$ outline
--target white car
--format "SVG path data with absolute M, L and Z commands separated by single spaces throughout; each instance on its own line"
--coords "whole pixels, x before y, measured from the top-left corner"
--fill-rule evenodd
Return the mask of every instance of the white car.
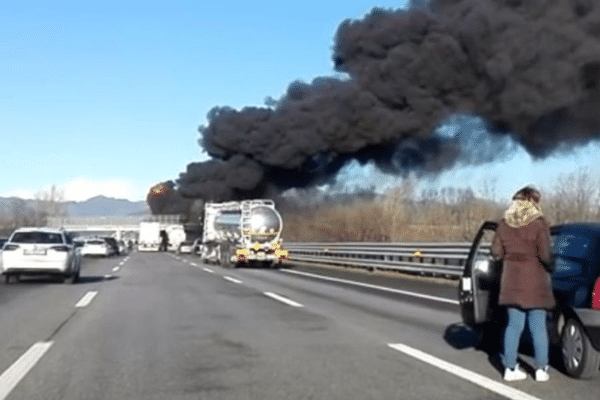
M 81 256 L 99 256 L 108 257 L 111 253 L 111 249 L 108 243 L 104 239 L 100 238 L 96 238 L 90 239 L 85 240 L 81 249 Z
M 5 282 L 9 284 L 12 276 L 18 280 L 20 275 L 39 275 L 44 274 L 58 277 L 62 280 L 69 278 L 70 283 L 75 283 L 79 279 L 81 264 L 81 253 L 68 233 L 64 229 L 48 228 L 19 228 L 13 233 L 5 244 L 1 255 L 2 259 L 2 273 L 5 277 Z

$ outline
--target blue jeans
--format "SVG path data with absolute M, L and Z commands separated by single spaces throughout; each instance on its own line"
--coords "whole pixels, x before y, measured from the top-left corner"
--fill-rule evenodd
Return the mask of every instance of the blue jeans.
M 532 336 L 534 349 L 535 360 L 538 368 L 543 368 L 548 365 L 548 352 L 549 345 L 546 324 L 547 311 L 543 309 L 534 309 L 524 310 L 508 307 L 508 322 L 504 336 L 504 364 L 506 368 L 514 369 L 517 364 L 517 354 L 521 336 L 525 326 L 525 320 L 527 319 L 528 325 Z

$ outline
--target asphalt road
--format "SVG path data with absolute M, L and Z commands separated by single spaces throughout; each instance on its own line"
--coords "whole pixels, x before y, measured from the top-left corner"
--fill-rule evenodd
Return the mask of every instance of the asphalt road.
M 126 257 L 84 260 L 81 284 L 67 285 L 40 278 L 25 278 L 20 282 L 0 286 L 0 380 L 0 399 L 116 399 L 261 399 L 523 399 L 599 399 L 600 379 L 588 381 L 574 380 L 552 368 L 550 383 L 527 381 L 504 384 L 494 355 L 473 347 L 473 334 L 461 327 L 456 296 L 456 283 L 431 279 L 298 266 L 278 270 L 256 269 L 227 269 L 202 263 L 193 255 L 176 256 L 170 253 L 134 253 Z M 532 358 L 525 354 L 522 361 L 530 362 Z

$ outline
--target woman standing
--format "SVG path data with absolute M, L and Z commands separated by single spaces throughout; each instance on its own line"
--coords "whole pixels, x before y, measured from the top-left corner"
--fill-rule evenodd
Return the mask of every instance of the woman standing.
M 554 308 L 555 302 L 552 290 L 551 276 L 548 271 L 552 261 L 549 226 L 542 214 L 539 204 L 541 194 L 533 187 L 524 187 L 513 196 L 513 201 L 497 228 L 492 244 L 492 254 L 503 259 L 503 267 L 500 285 L 499 304 L 507 307 L 508 321 L 504 336 L 504 379 L 510 381 L 526 379 L 526 373 L 517 366 L 517 352 L 526 320 L 532 335 L 536 365 L 535 379 L 540 382 L 549 380 L 548 369 L 548 333 L 546 327 L 547 310 Z

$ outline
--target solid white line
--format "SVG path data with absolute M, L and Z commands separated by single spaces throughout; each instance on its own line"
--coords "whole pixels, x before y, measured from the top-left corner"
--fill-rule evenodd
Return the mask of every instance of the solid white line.
M 381 286 L 375 285 L 359 282 L 336 278 L 303 272 L 286 269 L 280 269 L 280 271 L 300 275 L 331 281 L 349 284 L 357 286 L 369 288 L 401 294 L 421 298 L 458 305 L 459 301 L 450 299 L 432 296 L 419 293 L 412 292 Z
M 0 400 L 4 400 L 25 376 L 35 365 L 52 345 L 52 341 L 48 342 L 38 342 L 33 345 L 15 362 L 0 376 Z
M 388 344 L 388 346 L 396 350 L 404 353 L 443 370 L 473 383 L 503 396 L 513 400 L 542 400 L 538 398 L 489 378 L 443 360 L 403 344 L 398 343 L 396 344 Z
M 212 269 L 204 267 L 203 270 L 210 273 L 214 273 L 214 271 Z
M 232 277 L 228 276 L 223 276 L 224 279 L 237 284 L 241 284 L 242 282 L 242 281 Z
M 263 292 L 263 294 L 278 301 L 282 302 L 288 305 L 295 307 L 303 307 L 303 305 L 294 301 L 278 295 L 274 293 L 270 292 Z
M 115 267 L 111 270 L 114 272 L 116 272 L 121 268 L 117 266 L 118 267 Z
M 97 295 L 98 291 L 90 291 L 85 294 L 75 306 L 80 308 L 89 305 L 93 298 Z

